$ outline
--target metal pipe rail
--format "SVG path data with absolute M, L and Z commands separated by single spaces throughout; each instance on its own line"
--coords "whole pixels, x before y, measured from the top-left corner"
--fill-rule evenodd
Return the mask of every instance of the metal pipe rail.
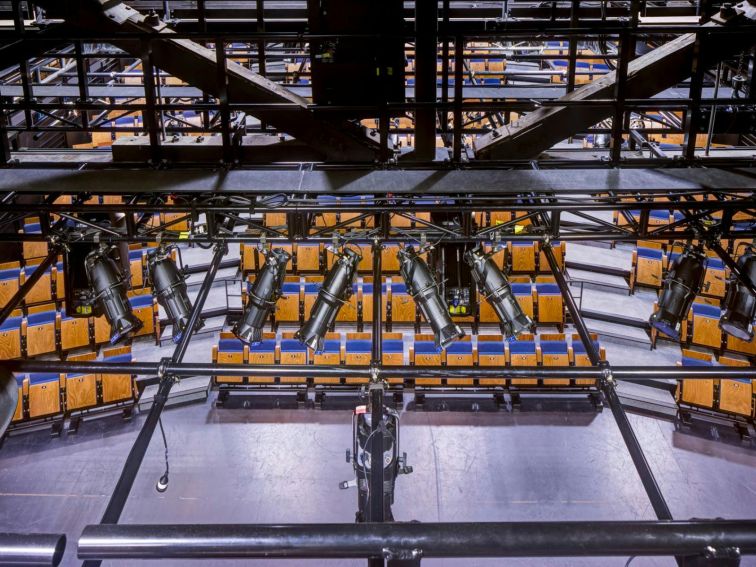
M 0 533 L 0 565 L 47 566 L 55 567 L 60 563 L 66 546 L 66 536 L 62 534 L 34 534 Z
M 86 374 L 116 374 L 155 375 L 160 371 L 176 377 L 225 375 L 232 376 L 268 376 L 273 375 L 281 377 L 360 377 L 369 378 L 375 374 L 380 380 L 391 377 L 416 378 L 439 378 L 456 377 L 479 378 L 568 378 L 601 379 L 605 377 L 604 369 L 596 367 L 574 367 L 570 366 L 548 367 L 416 366 L 381 365 L 341 365 L 337 366 L 279 365 L 274 364 L 256 365 L 204 363 L 169 363 L 162 365 L 157 362 L 112 363 L 99 361 L 85 362 L 73 362 L 17 359 L 0 362 L 0 369 L 18 373 L 41 372 L 52 372 Z M 611 372 L 614 379 L 629 381 L 641 381 L 654 378 L 683 379 L 756 379 L 756 367 L 612 366 Z
M 85 528 L 78 542 L 78 556 L 82 559 L 144 559 L 311 558 L 351 558 L 381 556 L 387 559 L 414 559 L 438 557 L 650 556 L 670 555 L 689 556 L 703 555 L 709 550 L 738 549 L 740 554 L 756 554 L 756 520 L 696 520 L 685 521 L 462 523 L 400 523 L 244 525 L 90 525 Z

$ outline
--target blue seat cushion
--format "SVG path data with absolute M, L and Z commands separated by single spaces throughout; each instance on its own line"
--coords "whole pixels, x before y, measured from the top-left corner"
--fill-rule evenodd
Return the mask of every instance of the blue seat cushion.
M 322 285 L 322 283 L 315 283 L 307 282 L 309 283 L 305 283 L 304 290 L 305 294 L 317 294 L 319 290 Z
M 513 247 L 514 246 L 523 246 L 532 247 L 533 245 L 533 241 L 522 240 L 517 241 L 512 242 Z
M 20 329 L 22 321 L 22 316 L 16 316 L 14 317 L 10 317 L 8 318 L 0 324 L 0 331 L 7 331 L 11 330 Z
M 59 374 L 55 373 L 29 373 L 30 384 L 32 385 L 45 383 L 59 380 Z
M 637 250 L 637 255 L 639 258 L 643 258 L 662 261 L 663 253 L 661 249 L 638 247 Z
M 722 260 L 718 258 L 713 258 L 709 257 L 711 258 L 707 258 L 705 264 L 707 269 L 720 270 L 724 270 L 724 264 Z
M 573 350 L 575 354 L 586 354 L 585 345 L 579 340 L 573 340 L 572 344 Z M 598 351 L 600 350 L 599 341 L 594 341 L 593 343 L 596 350 Z
M 21 272 L 21 270 L 16 268 L 0 270 L 0 281 L 11 280 L 18 280 Z
M 372 294 L 374 288 L 373 283 L 363 283 L 363 294 Z M 386 293 L 387 288 L 386 284 L 382 284 L 381 288 L 382 292 L 382 293 Z
M 406 284 L 402 283 L 394 283 L 392 282 L 391 286 L 392 294 L 407 294 L 407 289 Z
M 142 249 L 136 249 L 138 250 L 133 250 L 129 251 L 129 260 L 140 260 L 142 259 L 143 251 Z
M 512 283 L 511 288 L 514 295 L 532 295 L 532 285 L 528 283 Z
M 218 346 L 218 352 L 242 352 L 244 345 L 239 339 L 226 338 L 220 340 Z
M 568 350 L 566 341 L 552 341 L 548 340 L 544 341 L 542 340 L 540 344 L 541 348 L 543 354 L 567 354 Z
M 539 283 L 535 285 L 539 295 L 561 295 L 559 288 L 556 284 L 546 283 Z
M 302 352 L 306 352 L 307 349 L 305 345 L 294 339 L 281 339 L 281 352 L 297 353 Z
M 14 374 L 17 384 L 18 388 L 22 387 L 24 379 L 25 379 L 26 375 L 24 374 Z
M 346 341 L 346 353 L 372 353 L 372 341 L 364 339 L 350 339 Z
M 385 339 L 382 343 L 382 351 L 385 353 L 392 353 L 390 354 L 403 353 L 404 351 L 404 345 L 403 340 L 399 339 Z
M 122 354 L 109 357 L 104 357 L 102 362 L 123 363 L 130 363 L 132 360 L 132 355 L 129 353 Z
M 323 342 L 325 343 L 321 352 L 331 354 L 340 352 L 340 340 L 332 339 L 328 339 Z
M 479 354 L 499 355 L 503 355 L 505 351 L 504 341 L 483 341 L 485 342 L 478 341 L 478 348 Z
M 47 324 L 55 321 L 57 311 L 46 311 L 28 315 L 27 320 L 29 326 L 33 326 L 38 325 Z
M 682 356 L 682 366 L 712 366 L 711 361 L 701 360 Z
M 300 283 L 296 282 L 284 282 L 282 286 L 282 294 L 299 294 L 301 288 Z
M 471 354 L 473 349 L 472 348 L 472 343 L 469 341 L 457 341 L 447 346 L 446 351 L 451 354 Z
M 658 220 L 663 220 L 668 221 L 670 214 L 668 210 L 653 210 L 649 212 L 649 217 Z
M 714 318 L 719 319 L 721 315 L 721 309 L 717 306 L 699 303 L 695 303 L 692 305 L 693 315 L 699 315 L 705 317 Z
M 30 224 L 26 224 L 23 229 L 24 233 L 29 234 L 40 234 L 41 232 L 41 228 L 39 223 L 32 223 Z
M 420 341 L 415 343 L 414 349 L 416 354 L 436 354 L 440 352 L 440 349 L 436 347 L 435 343 L 431 341 Z
M 142 295 L 137 295 L 128 299 L 132 307 L 137 308 L 149 306 L 153 306 L 153 296 L 148 294 Z
M 536 354 L 536 346 L 535 341 L 531 340 L 525 341 L 516 341 L 509 343 L 510 354 Z
M 274 352 L 275 350 L 276 343 L 275 339 L 265 339 L 260 342 L 255 344 L 251 344 L 249 348 L 250 352 L 267 353 Z

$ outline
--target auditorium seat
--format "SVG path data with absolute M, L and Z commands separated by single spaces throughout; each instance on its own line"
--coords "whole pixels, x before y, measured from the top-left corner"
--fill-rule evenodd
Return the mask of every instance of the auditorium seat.
M 363 332 L 361 333 L 347 333 L 346 338 L 344 354 L 344 364 L 348 366 L 369 366 L 372 359 L 372 334 Z M 344 380 L 346 384 L 365 384 L 369 382 L 368 377 L 348 377 Z
M 632 254 L 632 268 L 630 278 L 630 290 L 633 291 L 637 285 L 641 285 L 656 288 L 660 288 L 663 281 L 663 275 L 665 267 L 665 259 L 662 249 L 641 247 L 639 246 Z
M 141 329 L 134 334 L 134 336 L 154 335 L 157 340 L 160 335 L 158 312 L 158 307 L 156 299 L 151 293 L 134 294 L 133 292 L 129 292 L 129 301 L 134 316 L 141 321 L 143 325 Z
M 286 228 L 287 222 L 286 213 L 263 213 L 263 222 L 264 226 L 268 227 L 277 228 Z
M 343 364 L 341 341 L 341 335 L 338 333 L 326 333 L 322 351 L 316 352 L 311 356 L 313 366 L 338 366 Z M 312 380 L 314 384 L 339 384 L 342 380 L 338 377 L 316 377 Z
M 539 325 L 556 325 L 562 332 L 565 320 L 563 298 L 558 286 L 551 283 L 536 283 L 537 313 L 537 320 Z
M 16 263 L 5 264 L 3 269 L 0 269 L 0 308 L 4 307 L 16 293 L 19 289 L 21 284 L 21 273 L 20 264 L 16 262 Z
M 745 354 L 751 357 L 756 357 L 756 337 L 749 342 L 744 341 L 730 334 L 725 334 L 726 339 L 725 350 Z
M 576 366 L 592 366 L 591 362 L 581 338 L 578 334 L 573 334 L 571 345 L 569 349 L 570 360 L 570 364 Z M 606 358 L 605 347 L 600 346 L 597 334 L 590 333 L 591 340 L 599 352 L 600 360 L 605 362 Z M 575 386 L 596 386 L 596 380 L 591 378 L 583 378 L 574 380 Z
M 678 380 L 677 396 L 678 402 L 712 409 L 714 406 L 714 379 L 691 379 L 691 380 Z M 712 356 L 709 354 L 687 349 L 682 349 L 682 358 L 679 364 L 684 367 L 687 366 L 712 366 Z
M 111 404 L 134 399 L 135 393 L 134 382 L 135 376 L 128 373 L 122 374 L 101 374 L 99 378 L 102 394 L 102 402 L 105 404 Z M 102 361 L 107 362 L 124 364 L 133 362 L 131 350 L 131 346 L 122 346 L 109 349 L 102 350 Z
M 482 367 L 497 367 L 503 369 L 506 365 L 506 352 L 504 339 L 502 335 L 478 335 L 477 339 L 478 365 Z M 506 379 L 502 378 L 479 378 L 478 383 L 482 386 L 506 386 Z
M 566 242 L 554 241 L 551 244 L 553 253 L 557 264 L 560 270 L 564 271 L 565 266 L 566 248 Z M 540 252 L 539 251 L 538 272 L 543 272 L 550 273 L 551 269 L 541 246 L 539 246 Z
M 388 317 L 391 323 L 415 323 L 417 318 L 415 303 L 412 297 L 409 293 L 405 284 L 400 277 L 391 278 L 389 289 L 387 302 L 390 306 Z
M 307 347 L 298 340 L 294 338 L 294 333 L 283 333 L 278 350 L 278 359 L 281 365 L 306 365 L 308 361 L 308 356 Z M 297 384 L 303 384 L 307 382 L 306 377 L 302 376 L 296 377 L 280 377 L 280 383 Z
M 321 244 L 304 242 L 294 244 L 294 264 L 296 273 L 322 273 L 322 263 L 321 258 L 322 248 Z
M 19 309 L 0 324 L 0 360 L 6 360 L 18 358 L 22 357 L 22 336 L 23 318 Z
M 526 283 L 512 282 L 511 287 L 513 294 L 518 302 L 524 313 L 534 320 L 535 320 L 535 301 L 536 293 L 531 283 Z
M 24 260 L 44 257 L 48 255 L 48 244 L 43 241 L 23 241 L 22 246 L 23 256 Z M 37 219 L 37 222 L 29 222 L 25 224 L 21 232 L 28 235 L 36 235 L 41 234 L 41 227 Z
M 371 278 L 365 276 L 362 280 L 361 288 L 362 286 L 362 323 L 373 322 L 373 298 L 374 286 Z M 387 315 L 389 302 L 387 299 L 388 295 L 387 288 L 388 290 L 387 280 L 384 278 L 381 288 L 382 294 L 381 308 L 382 306 L 382 319 L 384 323 L 389 319 Z
M 31 305 L 53 301 L 52 285 L 53 279 L 53 269 L 50 265 L 41 277 L 24 296 L 23 300 L 26 305 Z M 22 286 L 32 275 L 36 270 L 38 263 L 32 264 L 29 263 L 22 269 L 20 282 Z
M 723 261 L 720 258 L 708 257 L 705 264 L 706 268 L 702 291 L 705 295 L 724 299 L 726 291 L 727 275 Z
M 213 363 L 220 364 L 235 364 L 233 365 L 246 364 L 249 362 L 249 347 L 229 332 L 221 332 L 219 336 L 219 340 L 218 344 L 212 347 L 212 357 Z M 216 384 L 242 383 L 248 378 L 243 376 L 216 375 L 215 380 Z
M 358 315 L 360 296 L 360 287 L 355 278 L 355 282 L 352 285 L 352 291 L 349 297 L 339 310 L 336 317 L 337 322 L 358 323 Z
M 701 303 L 693 303 L 688 315 L 688 323 L 690 327 L 690 335 L 684 332 L 681 336 L 682 342 L 710 348 L 717 350 L 721 349 L 722 345 L 722 332 L 719 326 L 719 320 L 721 316 L 721 310 L 718 306 Z
M 62 351 L 66 351 L 82 347 L 90 346 L 90 318 L 86 317 L 69 317 L 66 313 L 64 306 L 57 315 L 56 325 L 60 330 L 60 346 Z
M 444 352 L 445 363 L 447 367 L 460 366 L 465 366 L 472 367 L 474 363 L 476 353 L 473 348 L 471 337 L 467 335 L 447 346 Z M 469 386 L 473 385 L 473 378 L 468 377 L 454 378 L 449 377 L 445 380 L 447 385 L 465 385 Z
M 57 313 L 54 308 L 54 305 L 44 305 L 33 309 L 25 319 L 25 323 L 22 323 L 22 333 L 26 338 L 26 356 L 31 357 L 56 352 L 57 348 L 56 333 L 56 319 Z
M 30 373 L 28 376 L 29 383 L 28 390 L 28 413 L 30 419 L 50 416 L 61 413 L 62 409 L 61 400 L 61 385 L 62 375 L 57 373 Z
M 282 285 L 282 294 L 276 303 L 275 310 L 275 319 L 277 323 L 283 322 L 286 323 L 295 323 L 300 321 L 300 315 L 303 289 L 299 276 L 286 276 L 284 283 Z
M 128 254 L 129 260 L 131 281 L 130 279 L 130 285 L 132 289 L 144 287 L 144 274 L 146 262 L 146 249 L 140 246 L 139 248 L 130 249 Z
M 86 374 L 72 373 L 64 374 L 65 404 L 65 408 L 66 412 L 81 410 L 96 406 L 98 402 L 97 374 L 93 373 Z M 92 361 L 96 359 L 97 353 L 91 352 L 68 357 L 66 362 L 75 362 Z
M 531 241 L 514 241 L 508 243 L 508 255 L 510 260 L 512 272 L 527 273 L 534 273 L 536 270 L 536 254 L 538 246 L 537 242 Z
M 754 389 L 754 381 L 749 379 L 720 379 L 718 409 L 723 412 L 746 416 L 754 416 L 754 407 L 753 403 Z M 752 365 L 748 360 L 740 357 L 730 356 L 720 356 L 719 363 L 725 366 L 742 367 L 748 367 Z
M 313 306 L 319 294 L 320 289 L 322 286 L 324 281 L 322 276 L 305 276 L 303 303 L 303 312 L 305 320 L 309 318 Z
M 404 342 L 402 333 L 395 333 L 383 333 L 382 338 L 382 364 L 388 366 L 405 366 L 404 353 Z M 391 385 L 402 385 L 405 379 L 400 375 L 395 377 L 389 377 L 386 381 Z
M 522 334 L 519 340 L 508 342 L 506 345 L 506 352 L 507 364 L 511 366 L 537 366 L 540 358 L 540 348 L 537 346 L 533 336 L 528 334 Z M 536 378 L 514 378 L 509 381 L 514 386 L 524 386 L 537 385 L 538 381 Z
M 541 362 L 544 367 L 553 366 L 569 366 L 570 361 L 568 345 L 563 334 L 540 334 Z M 570 386 L 570 378 L 556 378 L 554 379 L 543 379 L 543 386 Z
M 99 315 L 101 316 L 91 318 L 91 322 L 95 345 L 105 344 L 110 342 L 110 337 L 111 327 L 104 315 Z
M 416 366 L 441 366 L 443 359 L 441 349 L 436 347 L 434 340 L 434 335 L 426 334 L 415 334 L 414 341 L 410 348 L 409 354 L 410 356 L 410 364 Z M 428 385 L 441 385 L 441 378 L 415 378 L 415 384 L 419 386 Z
M 248 363 L 251 365 L 275 365 L 276 345 L 276 337 L 275 333 L 263 333 L 262 340 L 258 343 L 248 345 Z M 247 381 L 251 384 L 270 384 L 275 382 L 275 375 L 269 376 L 249 376 Z

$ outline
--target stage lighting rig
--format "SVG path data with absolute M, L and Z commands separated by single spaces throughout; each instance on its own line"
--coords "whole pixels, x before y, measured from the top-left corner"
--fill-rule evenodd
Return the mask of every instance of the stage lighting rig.
M 436 347 L 442 349 L 452 342 L 464 336 L 464 331 L 452 321 L 448 308 L 438 284 L 426 262 L 420 257 L 412 246 L 399 249 L 397 255 L 400 265 L 400 272 L 410 294 L 426 320 L 430 325 L 435 336 Z
M 233 334 L 246 343 L 259 343 L 262 339 L 263 328 L 281 294 L 283 281 L 285 277 L 287 265 L 291 257 L 287 251 L 278 248 L 268 250 L 265 254 L 265 263 L 258 274 L 254 282 L 249 289 L 246 309 L 243 316 L 236 324 L 233 329 Z
M 733 273 L 730 278 L 727 294 L 724 303 L 725 308 L 719 323 L 720 328 L 725 332 L 747 342 L 751 341 L 754 336 L 753 323 L 756 316 L 756 297 Z M 741 256 L 737 263 L 739 269 L 743 277 L 748 278 L 756 284 L 756 249 L 749 247 L 747 251 Z
M 148 276 L 159 303 L 168 314 L 172 327 L 172 341 L 177 344 L 186 330 L 192 307 L 191 302 L 188 297 L 184 270 L 178 268 L 172 256 L 172 250 L 180 250 L 175 246 L 160 245 L 147 257 Z M 199 318 L 195 330 L 202 328 L 204 322 Z
M 84 264 L 90 287 L 88 301 L 95 306 L 94 315 L 104 314 L 111 327 L 110 343 L 115 344 L 142 327 L 142 322 L 133 315 L 130 304 L 125 294 L 127 282 L 113 257 L 114 247 L 102 244 L 87 254 Z
M 470 267 L 473 278 L 476 282 L 481 293 L 489 303 L 496 313 L 500 321 L 500 329 L 507 339 L 512 340 L 518 335 L 525 332 L 532 332 L 533 322 L 523 311 L 513 294 L 509 281 L 491 258 L 494 252 L 487 254 L 478 246 L 465 253 L 464 259 Z
M 679 341 L 681 323 L 685 320 L 694 299 L 701 289 L 705 274 L 705 255 L 702 248 L 686 245 L 685 250 L 677 258 L 667 274 L 658 303 L 658 310 L 651 315 L 649 322 L 656 329 Z
M 295 335 L 297 339 L 311 349 L 317 351 L 323 350 L 324 337 L 328 329 L 334 322 L 337 314 L 343 303 L 348 299 L 352 292 L 352 287 L 361 255 L 353 249 L 344 247 L 341 252 L 337 254 L 337 258 L 333 266 L 327 275 L 311 310 L 308 321 Z

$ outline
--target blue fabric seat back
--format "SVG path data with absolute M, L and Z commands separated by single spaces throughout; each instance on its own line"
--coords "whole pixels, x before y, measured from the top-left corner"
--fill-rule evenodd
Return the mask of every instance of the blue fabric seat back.
M 307 350 L 305 345 L 294 339 L 281 339 L 281 352 L 295 353 L 304 352 Z
M 519 241 L 513 241 L 512 244 L 515 247 L 532 247 L 533 245 L 533 241 L 521 240 L 517 240 Z
M 56 317 L 56 311 L 45 311 L 43 312 L 35 313 L 28 315 L 27 320 L 28 326 L 33 326 L 47 324 L 54 322 Z
M 505 355 L 505 345 L 503 340 L 501 341 L 478 341 L 478 350 L 479 354 L 496 355 Z
M 472 354 L 473 349 L 471 341 L 456 341 L 446 347 L 447 354 Z
M 30 223 L 23 226 L 23 232 L 27 234 L 41 234 L 41 228 L 39 223 Z
M 0 324 L 0 331 L 9 331 L 13 330 L 20 329 L 23 317 L 19 316 L 16 316 L 8 318 Z
M 372 352 L 372 341 L 365 339 L 348 339 L 346 342 L 346 352 L 355 354 L 360 353 L 360 354 Z
M 322 286 L 322 283 L 306 282 L 304 286 L 304 293 L 307 295 L 317 294 Z
M 153 296 L 149 294 L 144 294 L 142 295 L 137 295 L 129 298 L 129 302 L 133 308 L 139 308 L 153 305 Z
M 275 339 L 264 339 L 258 343 L 250 344 L 249 348 L 250 352 L 263 353 L 270 353 L 275 352 L 276 343 Z
M 232 338 L 224 338 L 219 341 L 218 348 L 218 352 L 243 352 L 244 345 L 241 340 Z
M 539 295 L 561 295 L 559 288 L 556 284 L 546 283 L 537 283 L 536 288 Z
M 404 353 L 404 345 L 403 340 L 399 339 L 384 339 L 382 342 L 382 350 L 384 353 L 391 354 Z
M 584 344 L 579 340 L 573 340 L 572 345 L 574 354 L 586 354 L 586 350 Z M 600 351 L 600 346 L 598 341 L 593 341 L 594 346 L 597 351 Z
M 299 295 L 301 287 L 299 282 L 284 282 L 282 285 L 282 293 L 286 295 Z
M 712 361 L 701 360 L 693 358 L 682 356 L 682 366 L 712 366 Z
M 637 247 L 637 255 L 639 258 L 643 258 L 661 261 L 663 257 L 663 253 L 661 249 Z
M 718 258 L 708 257 L 705 262 L 706 269 L 719 270 L 724 270 L 724 264 L 722 260 Z
M 696 315 L 711 318 L 719 319 L 721 315 L 721 309 L 717 306 L 699 303 L 695 303 L 692 305 L 692 309 L 694 316 Z
M 416 341 L 414 345 L 415 353 L 418 354 L 438 354 L 440 351 L 440 349 L 436 347 L 435 343 L 432 341 Z
M 568 353 L 568 349 L 566 341 L 553 340 L 542 340 L 540 344 L 541 348 L 543 354 L 562 354 L 566 355 Z
M 30 373 L 29 375 L 30 385 L 34 385 L 57 381 L 59 380 L 59 374 L 55 373 Z
M 403 295 L 407 294 L 407 289 L 406 284 L 402 283 L 396 283 L 392 282 L 391 287 L 392 295 L 394 294 L 399 295 Z
M 334 354 L 340 352 L 340 340 L 336 339 L 326 339 L 324 342 L 322 351 L 319 352 L 326 354 Z
M 15 268 L 10 269 L 0 270 L 0 281 L 13 280 L 18 280 L 22 270 Z
M 531 340 L 527 340 L 525 341 L 516 341 L 509 343 L 510 354 L 536 354 L 536 345 L 535 341 Z
M 128 363 L 132 362 L 132 356 L 130 352 L 121 354 L 109 357 L 103 357 L 103 362 L 116 363 Z
M 528 283 L 512 283 L 511 288 L 514 295 L 532 295 L 532 285 Z

